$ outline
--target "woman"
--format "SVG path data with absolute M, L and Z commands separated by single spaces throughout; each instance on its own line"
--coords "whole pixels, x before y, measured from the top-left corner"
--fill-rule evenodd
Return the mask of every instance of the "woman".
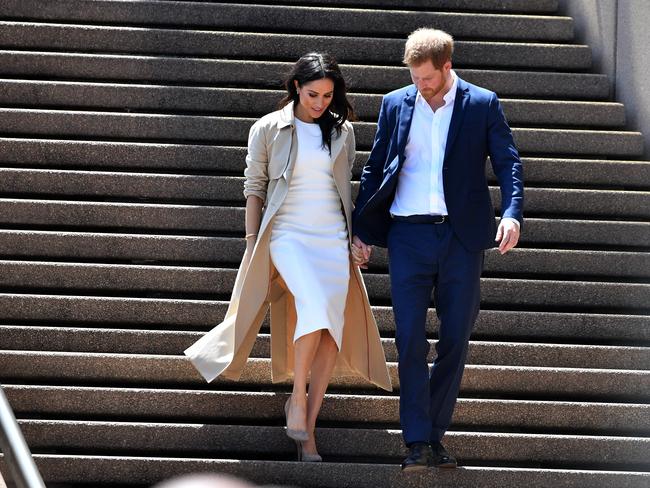
M 327 54 L 312 53 L 299 58 L 285 84 L 287 95 L 281 102 L 282 108 L 261 118 L 250 130 L 246 163 L 244 193 L 246 200 L 246 248 L 225 320 L 185 352 L 208 382 L 219 375 L 232 379 L 239 379 L 270 303 L 272 373 L 274 382 L 286 380 L 293 374 L 293 390 L 285 405 L 287 435 L 296 441 L 299 461 L 320 461 L 314 438 L 315 423 L 331 376 L 356 374 L 389 391 L 391 386 L 380 339 L 357 264 L 364 260 L 358 248 L 354 249 L 356 257 L 351 256 L 351 170 L 355 155 L 354 132 L 348 119 L 354 114 L 347 98 L 344 79 L 335 60 Z

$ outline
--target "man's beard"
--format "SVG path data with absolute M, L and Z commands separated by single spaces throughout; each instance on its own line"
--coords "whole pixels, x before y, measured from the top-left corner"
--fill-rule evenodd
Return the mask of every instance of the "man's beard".
M 438 95 L 439 93 L 445 89 L 448 80 L 443 80 L 440 85 L 434 88 L 421 91 L 422 96 L 424 97 L 426 101 L 428 101 Z

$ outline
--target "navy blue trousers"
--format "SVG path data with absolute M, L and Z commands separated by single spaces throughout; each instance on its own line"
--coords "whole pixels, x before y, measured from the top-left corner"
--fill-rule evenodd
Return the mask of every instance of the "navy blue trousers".
M 483 265 L 484 252 L 469 252 L 460 243 L 448 222 L 440 224 L 421 224 L 393 221 L 388 236 L 389 267 L 392 299 L 396 325 L 396 343 L 399 356 L 398 363 L 400 386 L 400 420 L 404 440 L 407 446 L 415 442 L 439 442 L 449 426 L 458 395 L 467 352 L 470 334 L 478 314 L 480 302 L 480 276 Z M 430 369 L 427 360 L 430 347 L 426 335 L 426 315 L 431 303 L 432 291 L 440 326 L 436 349 L 437 355 Z

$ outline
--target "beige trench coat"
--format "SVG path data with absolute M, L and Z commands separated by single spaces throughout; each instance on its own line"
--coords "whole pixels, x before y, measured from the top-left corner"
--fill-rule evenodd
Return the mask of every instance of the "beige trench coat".
M 270 258 L 269 244 L 273 218 L 285 199 L 295 163 L 297 145 L 295 139 L 293 104 L 289 104 L 284 109 L 268 114 L 255 123 L 250 130 L 245 175 L 244 196 L 256 195 L 261 198 L 265 203 L 257 241 L 249 261 L 244 259 L 239 268 L 229 306 L 224 320 L 184 352 L 208 382 L 219 376 L 236 380 L 240 377 L 269 306 L 271 310 L 271 337 L 272 381 L 277 382 L 287 380 L 293 376 L 293 339 L 296 317 L 293 295 L 289 292 L 274 267 Z M 350 262 L 350 280 L 344 315 L 344 328 L 341 349 L 334 372 L 335 376 L 358 375 L 386 390 L 391 390 L 391 383 L 377 326 L 373 316 L 359 268 Z M 352 200 L 351 195 L 351 169 L 355 155 L 355 140 L 352 125 L 346 122 L 340 135 L 333 134 L 331 148 L 334 179 L 342 201 L 348 229 L 351 229 Z

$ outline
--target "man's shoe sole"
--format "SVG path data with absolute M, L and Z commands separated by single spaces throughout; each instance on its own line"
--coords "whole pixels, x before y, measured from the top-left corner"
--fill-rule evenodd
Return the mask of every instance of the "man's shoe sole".
M 427 470 L 430 466 L 415 464 L 411 464 L 413 465 L 402 466 L 401 468 L 402 472 L 408 473 L 409 472 L 414 472 Z
M 457 467 L 457 463 L 455 462 L 450 462 L 446 463 L 443 463 L 435 465 L 433 466 L 439 469 L 456 469 Z

